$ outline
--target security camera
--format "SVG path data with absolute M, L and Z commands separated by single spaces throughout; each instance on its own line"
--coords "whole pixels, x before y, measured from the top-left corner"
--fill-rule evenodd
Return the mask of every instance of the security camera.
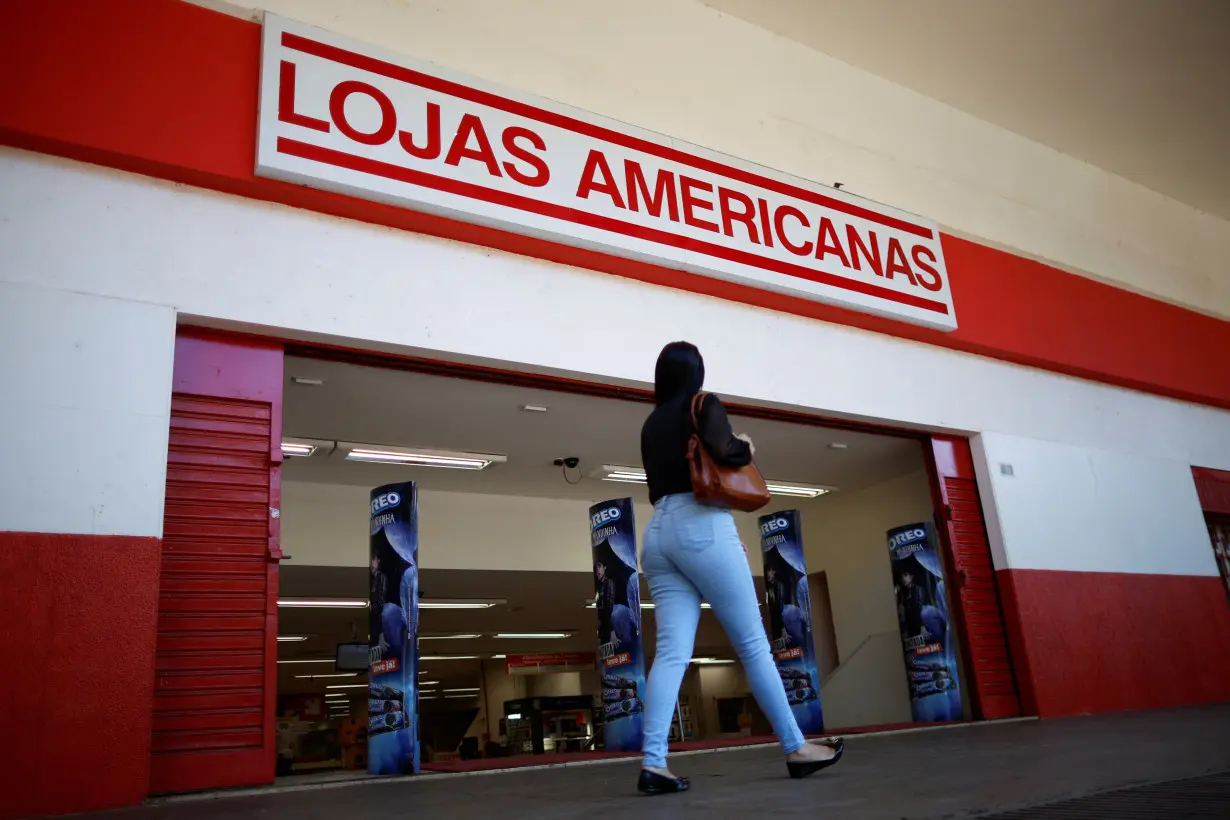
M 553 465 L 559 467 L 563 467 L 569 469 L 575 469 L 579 466 L 580 460 L 578 457 L 567 457 L 565 458 L 559 458 L 554 460 Z

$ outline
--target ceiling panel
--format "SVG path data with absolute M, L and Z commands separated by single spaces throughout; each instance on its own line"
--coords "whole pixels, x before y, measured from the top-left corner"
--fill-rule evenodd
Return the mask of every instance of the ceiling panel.
M 508 461 L 479 472 L 346 462 L 342 456 L 287 459 L 283 480 L 371 486 L 416 479 L 422 489 L 557 498 L 591 498 L 605 494 L 591 474 L 606 464 L 639 466 L 639 430 L 651 407 L 645 404 L 290 357 L 286 362 L 287 384 L 284 402 L 284 435 L 312 439 L 507 455 Z M 768 478 L 832 486 L 851 492 L 924 467 L 921 446 L 913 440 L 756 419 L 734 418 L 735 427 L 750 434 L 757 445 L 757 461 Z M 580 473 L 569 473 L 570 485 L 551 461 L 568 455 L 581 458 Z M 322 380 L 324 384 L 307 386 L 294 382 L 295 377 Z M 524 411 L 526 405 L 547 406 L 547 413 Z

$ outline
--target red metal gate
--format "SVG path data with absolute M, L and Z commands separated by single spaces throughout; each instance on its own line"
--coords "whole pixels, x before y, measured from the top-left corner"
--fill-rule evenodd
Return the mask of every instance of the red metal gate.
M 1193 474 L 1199 499 L 1206 516 L 1206 521 L 1215 560 L 1230 599 L 1230 471 L 1193 467 Z
M 276 660 L 283 351 L 279 345 L 183 335 L 177 338 L 171 416 L 160 592 L 150 791 L 155 794 L 272 782 L 275 769 Z
M 932 437 L 931 444 L 939 495 L 941 533 L 948 563 L 955 577 L 949 588 L 954 592 L 952 604 L 957 613 L 967 676 L 971 678 L 969 689 L 976 718 L 997 719 L 1021 716 L 1022 711 L 983 513 L 973 468 L 972 454 L 967 440 Z

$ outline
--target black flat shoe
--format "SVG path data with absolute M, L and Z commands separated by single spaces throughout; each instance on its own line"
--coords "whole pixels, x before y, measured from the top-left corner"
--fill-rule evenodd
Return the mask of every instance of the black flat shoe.
M 838 739 L 822 743 L 834 749 L 834 757 L 825 760 L 802 762 L 796 762 L 786 761 L 790 777 L 794 779 L 799 779 L 807 777 L 823 769 L 833 766 L 842 758 L 844 751 L 844 740 Z
M 690 784 L 687 778 L 674 778 L 661 775 L 642 769 L 637 785 L 638 791 L 649 796 L 683 792 L 689 790 Z

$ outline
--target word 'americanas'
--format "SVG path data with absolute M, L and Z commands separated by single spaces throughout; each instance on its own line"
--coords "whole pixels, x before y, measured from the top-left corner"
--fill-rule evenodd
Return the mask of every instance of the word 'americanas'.
M 777 244 L 796 256 L 838 260 L 843 268 L 889 279 L 901 277 L 911 285 L 935 292 L 943 288 L 935 254 L 928 245 L 914 244 L 907 250 L 897 237 L 881 238 L 877 231 L 838 221 L 831 215 L 808 214 L 806 204 L 781 203 L 771 207 L 765 197 L 754 198 L 738 189 L 658 168 L 650 181 L 641 162 L 626 157 L 617 175 L 603 149 L 591 148 L 574 191 L 578 201 L 602 196 L 614 206 L 772 248 Z M 389 96 L 373 85 L 353 79 L 336 84 L 329 96 L 330 122 L 294 112 L 295 64 L 283 60 L 280 120 L 327 133 L 332 125 L 349 139 L 368 147 L 396 141 L 409 157 L 455 167 L 474 162 L 494 178 L 506 177 L 528 188 L 542 188 L 552 179 L 545 138 L 526 126 L 508 126 L 498 131 L 498 140 L 494 142 L 479 113 L 464 113 L 452 134 L 443 134 L 440 104 L 426 103 L 425 124 L 418 134 L 398 128 L 397 112 Z M 380 110 L 380 125 L 373 131 L 360 130 L 347 119 L 347 101 L 355 94 L 372 99 Z

